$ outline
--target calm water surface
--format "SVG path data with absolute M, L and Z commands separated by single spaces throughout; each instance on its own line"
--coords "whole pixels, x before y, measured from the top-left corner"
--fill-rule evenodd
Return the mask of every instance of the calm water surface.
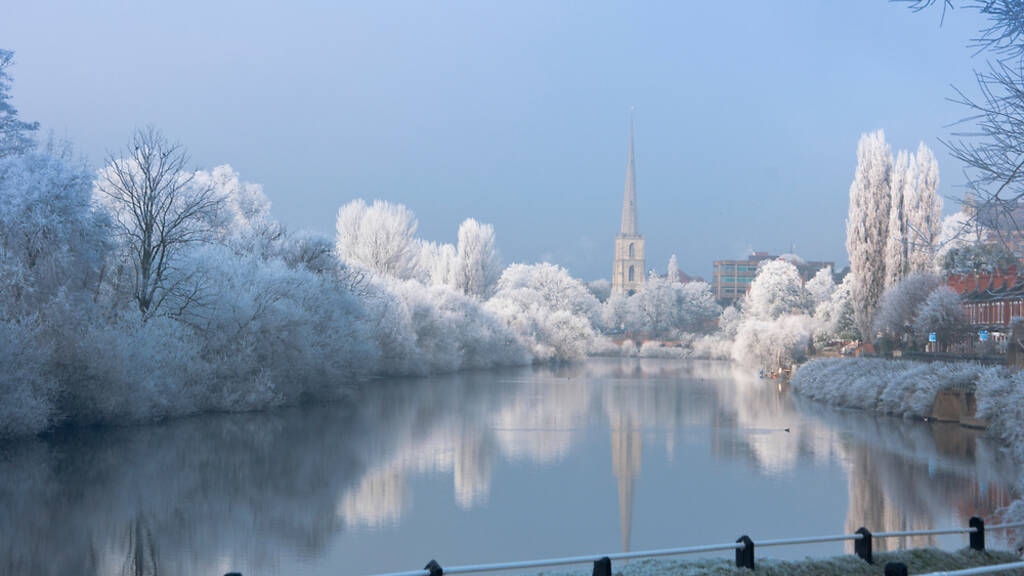
M 351 402 L 258 414 L 205 416 L 154 426 L 65 433 L 56 438 L 0 444 L 0 574 L 219 574 L 356 575 L 421 568 L 431 557 L 449 565 L 727 542 L 747 533 L 755 539 L 834 534 L 866 526 L 873 531 L 961 526 L 972 513 L 994 519 L 994 511 L 1011 501 L 1016 469 L 995 442 L 955 425 L 932 424 L 832 410 L 792 396 L 787 388 L 724 363 L 659 360 L 593 360 L 578 366 L 464 374 L 417 380 L 372 383 Z M 844 553 L 843 543 L 765 549 L 762 553 L 779 559 Z M 875 548 L 932 545 L 955 549 L 966 544 L 963 536 L 876 541 Z M 989 534 L 990 545 L 1005 543 Z

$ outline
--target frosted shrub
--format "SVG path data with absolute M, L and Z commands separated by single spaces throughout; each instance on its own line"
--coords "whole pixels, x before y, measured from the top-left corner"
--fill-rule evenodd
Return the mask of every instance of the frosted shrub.
M 416 243 L 415 234 L 418 223 L 412 212 L 402 205 L 378 200 L 368 206 L 361 198 L 339 208 L 336 224 L 336 251 L 340 258 L 355 261 L 380 274 L 401 278 L 410 278 L 415 272 Z
M 486 303 L 485 308 L 503 320 L 508 328 L 518 335 L 530 349 L 535 360 L 583 360 L 597 336 L 592 323 L 599 321 L 601 308 L 599 303 L 582 282 L 573 278 L 562 268 L 545 263 L 534 265 L 513 264 L 503 273 L 494 296 Z
M 914 322 L 914 329 L 917 334 L 921 335 L 933 332 L 937 334 L 938 343 L 943 344 L 954 342 L 970 328 L 959 295 L 947 286 L 940 286 L 930 293 L 925 301 L 920 307 Z
M 622 348 L 609 338 L 598 334 L 597 336 L 592 344 L 588 353 L 591 356 L 620 356 L 622 352 Z
M 792 264 L 781 259 L 763 262 L 759 267 L 756 277 L 743 301 L 743 312 L 746 317 L 764 320 L 776 319 L 786 315 L 808 313 L 813 310 L 813 299 L 810 292 L 805 289 L 797 268 Z
M 874 358 L 824 358 L 813 360 L 799 367 L 792 379 L 793 388 L 797 393 L 834 406 L 867 410 L 895 415 L 922 417 L 930 415 L 936 394 L 939 390 L 981 383 L 983 377 L 992 374 L 994 369 L 971 363 L 958 363 L 897 361 Z M 979 386 L 979 413 L 982 412 L 985 394 Z
M 622 353 L 620 354 L 624 357 L 633 357 L 637 355 L 637 348 L 633 340 L 625 340 L 621 346 Z
M 684 358 L 689 357 L 689 350 L 678 346 L 663 346 L 659 341 L 647 341 L 642 344 L 638 354 L 640 357 L 661 358 Z
M 833 279 L 832 266 L 827 266 L 819 270 L 813 278 L 808 281 L 805 286 L 815 306 L 830 300 L 837 287 Z
M 530 358 L 527 349 L 506 324 L 480 306 L 476 300 L 446 287 L 437 286 L 426 288 L 413 280 L 393 286 L 409 315 L 409 324 L 415 335 L 415 354 L 421 366 L 413 372 L 426 373 L 448 372 L 463 369 L 475 369 L 526 364 Z
M 772 369 L 789 366 L 805 357 L 807 348 L 816 322 L 808 315 L 791 315 L 772 320 L 765 320 L 754 318 L 747 318 L 740 324 L 732 348 L 732 358 L 739 362 L 749 365 Z
M 914 333 L 914 323 L 919 311 L 932 292 L 942 284 L 941 278 L 931 273 L 914 273 L 904 278 L 897 284 L 886 289 L 881 298 L 875 320 L 875 330 L 884 334 L 895 337 L 900 337 Z
M 40 328 L 37 318 L 26 318 L 19 322 L 0 322 L 0 377 L 0 437 L 40 433 L 47 429 L 53 422 L 56 416 L 55 397 L 58 384 L 48 371 L 49 355 L 49 346 L 40 336 Z
M 215 408 L 206 397 L 213 383 L 196 378 L 202 371 L 198 343 L 184 326 L 170 319 L 157 317 L 143 324 L 137 311 L 129 311 L 106 322 L 84 323 L 82 332 L 66 355 L 75 370 L 62 376 L 63 392 L 60 405 L 63 416 L 79 424 L 139 422 Z
M 707 335 L 694 339 L 691 345 L 692 348 L 691 357 L 696 358 L 720 360 L 729 360 L 732 356 L 732 352 L 733 342 L 729 339 L 720 337 L 716 335 Z
M 818 304 L 813 315 L 817 323 L 814 336 L 816 342 L 825 343 L 837 340 L 851 340 L 858 339 L 859 335 L 854 322 L 854 311 L 850 297 L 851 276 L 847 275 L 843 282 L 835 289 L 829 299 Z

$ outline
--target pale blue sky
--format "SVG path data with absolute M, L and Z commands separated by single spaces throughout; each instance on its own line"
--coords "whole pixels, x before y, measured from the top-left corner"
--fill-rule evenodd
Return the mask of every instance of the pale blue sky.
M 804 258 L 846 261 L 844 222 L 859 133 L 883 127 L 893 146 L 914 149 L 922 139 L 937 151 L 944 195 L 961 197 L 962 171 L 937 141 L 964 112 L 946 100 L 953 84 L 973 89 L 971 69 L 984 64 L 964 46 L 980 24 L 978 15 L 958 9 L 940 27 L 937 9 L 920 15 L 885 0 L 752 2 L 241 2 L 58 2 L 13 0 L 0 19 L 0 47 L 16 50 L 14 101 L 25 118 L 72 140 L 91 165 L 125 143 L 137 125 L 152 124 L 188 147 L 198 167 L 229 163 L 247 180 L 263 184 L 278 217 L 291 226 L 332 234 L 337 207 L 356 197 L 404 202 L 418 215 L 422 237 L 454 243 L 458 222 L 470 216 L 495 225 L 504 262 L 552 260 L 587 280 L 610 276 L 613 241 L 620 219 L 630 105 L 635 105 L 639 220 L 647 239 L 648 266 L 662 269 L 675 252 L 684 271 L 710 278 L 711 260 L 743 256 L 748 249 L 787 252 L 793 243 Z

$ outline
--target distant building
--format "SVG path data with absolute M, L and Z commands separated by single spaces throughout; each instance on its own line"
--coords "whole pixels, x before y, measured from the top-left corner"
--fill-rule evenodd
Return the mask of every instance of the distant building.
M 750 285 L 756 276 L 758 266 L 761 261 L 774 259 L 777 257 L 764 252 L 754 252 L 744 260 L 721 260 L 713 262 L 713 270 L 711 288 L 717 300 L 721 302 L 732 302 L 743 297 L 749 290 Z
M 712 291 L 718 301 L 724 304 L 731 304 L 745 296 L 756 276 L 759 264 L 767 260 L 774 260 L 781 257 L 765 252 L 754 252 L 744 260 L 721 260 L 713 262 L 713 272 L 711 286 Z M 806 261 L 790 255 L 783 255 L 782 258 L 796 265 L 804 281 L 810 280 L 820 269 L 827 267 L 834 267 L 834 262 L 828 261 Z
M 1014 318 L 1024 317 L 1024 278 L 1018 275 L 1017 267 L 1013 266 L 1006 270 L 991 273 L 969 274 L 950 274 L 947 278 L 947 285 L 959 294 L 968 320 L 973 326 L 983 329 L 999 330 L 1009 326 Z
M 631 121 L 625 186 L 620 233 L 616 235 L 612 279 L 612 294 L 623 294 L 630 295 L 643 288 L 646 278 L 646 272 L 643 235 L 638 232 L 637 203 L 632 121 Z

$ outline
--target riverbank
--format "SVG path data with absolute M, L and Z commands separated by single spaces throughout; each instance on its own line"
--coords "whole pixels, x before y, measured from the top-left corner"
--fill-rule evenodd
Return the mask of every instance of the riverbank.
M 733 561 L 724 559 L 706 560 L 667 560 L 651 559 L 627 563 L 613 564 L 612 574 L 624 576 L 699 576 L 748 576 L 752 574 L 787 576 L 863 576 L 882 575 L 887 562 L 901 562 L 907 565 L 910 574 L 924 574 L 929 572 L 953 570 L 1013 562 L 1020 559 L 1014 554 L 1003 551 L 988 551 L 980 552 L 967 549 L 951 552 L 928 548 L 894 552 L 880 552 L 875 554 L 875 564 L 868 564 L 854 555 L 796 561 L 782 561 L 767 559 L 758 562 L 754 571 L 736 567 Z M 562 572 L 542 572 L 545 576 L 590 574 L 591 569 L 587 568 Z M 1002 573 L 1009 575 L 1024 574 L 1024 571 L 1010 571 Z
M 832 406 L 912 418 L 929 418 L 940 391 L 953 389 L 973 391 L 977 404 L 976 417 L 988 421 L 988 433 L 1002 440 L 1019 466 L 1024 466 L 1024 372 L 971 363 L 897 361 L 874 358 L 820 358 L 805 363 L 796 370 L 791 381 L 793 391 L 800 395 Z M 1019 499 L 1003 511 L 1003 519 L 1012 522 L 1024 520 L 1024 500 Z M 1019 475 L 1017 495 L 1024 493 L 1024 475 Z M 1017 546 L 1024 542 L 1024 536 L 1017 535 Z

